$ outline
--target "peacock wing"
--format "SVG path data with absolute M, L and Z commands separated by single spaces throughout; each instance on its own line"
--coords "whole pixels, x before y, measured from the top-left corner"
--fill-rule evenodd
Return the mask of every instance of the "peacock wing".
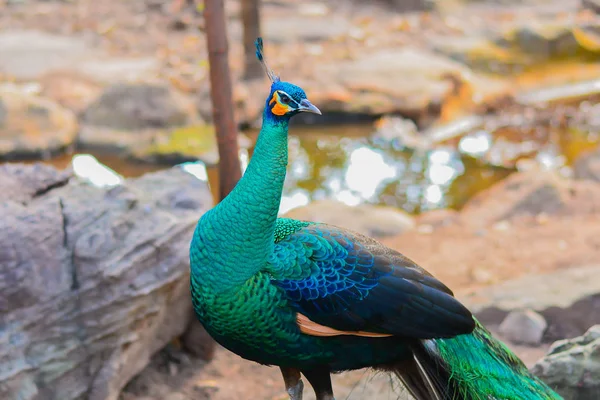
M 305 223 L 293 220 L 279 219 L 277 225 L 275 246 L 269 264 L 272 283 L 284 291 L 291 305 L 297 310 L 300 324 L 308 322 L 321 327 L 322 336 L 332 335 L 336 332 L 360 332 L 362 336 L 375 336 L 396 335 L 421 339 L 451 337 L 470 332 L 474 329 L 474 322 L 471 314 L 453 295 L 447 287 L 409 259 L 374 240 L 360 234 L 325 224 Z

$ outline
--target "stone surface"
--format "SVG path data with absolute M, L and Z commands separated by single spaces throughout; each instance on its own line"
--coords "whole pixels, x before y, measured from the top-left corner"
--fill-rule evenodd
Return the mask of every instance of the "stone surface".
M 592 214 L 598 211 L 597 205 L 600 201 L 600 185 L 590 184 L 586 182 L 569 180 L 561 177 L 555 172 L 535 168 L 528 171 L 513 174 L 497 184 L 473 197 L 465 206 L 461 212 L 462 220 L 466 223 L 477 226 L 486 226 L 524 216 L 557 216 Z
M 397 235 L 407 231 L 413 229 L 415 225 L 413 218 L 403 211 L 388 207 L 374 206 L 365 204 L 356 206 L 349 206 L 343 203 L 331 200 L 315 201 L 306 206 L 296 208 L 289 211 L 285 214 L 285 217 L 309 221 L 322 222 L 352 230 L 365 235 L 377 238 Z
M 2 85 L 0 89 L 0 159 L 26 157 L 36 157 L 45 156 L 59 152 L 74 143 L 78 132 L 78 124 L 75 115 L 69 110 L 62 107 L 48 99 L 31 94 L 15 86 Z
M 535 346 L 541 343 L 544 332 L 548 325 L 543 316 L 533 310 L 527 309 L 525 310 L 516 310 L 509 313 L 499 326 L 499 332 L 507 339 L 514 343 L 521 344 L 526 344 Z
M 12 400 L 62 399 L 116 400 L 122 387 L 147 364 L 152 354 L 186 329 L 190 316 L 188 246 L 197 218 L 211 206 L 212 199 L 206 184 L 177 168 L 147 175 L 108 189 L 96 188 L 73 178 L 67 182 L 65 173 L 51 170 L 47 167 L 7 164 L 0 171 L 0 193 L 6 193 L 0 202 L 0 311 L 3 327 L 0 333 L 0 398 Z M 20 183 L 22 191 L 18 192 L 15 182 Z
M 566 399 L 579 400 L 595 400 L 600 398 L 600 325 L 594 325 L 584 335 L 571 339 L 561 340 L 554 343 L 546 356 L 533 366 L 532 372 L 541 378 Z
M 89 78 L 83 74 L 79 74 L 74 71 L 59 71 L 46 74 L 39 79 L 40 89 L 40 94 L 77 113 L 84 111 L 95 100 L 101 95 L 103 88 L 101 84 Z
M 84 146 L 121 151 L 134 158 L 146 161 L 176 163 L 200 158 L 211 164 L 217 162 L 216 145 L 212 127 L 204 125 L 198 114 L 193 101 L 183 94 L 165 86 L 148 84 L 117 84 L 106 89 L 82 114 L 82 127 L 77 141 Z
M 95 54 L 84 39 L 54 34 L 33 30 L 21 30 L 0 32 L 0 71 L 12 76 L 22 79 L 33 79 L 49 71 L 66 67 L 78 61 Z
M 600 150 L 596 150 L 578 158 L 575 163 L 573 167 L 574 177 L 575 179 L 592 180 L 600 183 Z
M 163 128 L 186 125 L 195 116 L 193 102 L 166 86 L 146 84 L 119 84 L 108 87 L 102 94 L 83 114 L 82 119 L 86 124 L 120 130 L 136 130 L 156 128 Z
M 460 290 L 456 292 L 457 297 L 486 324 L 498 325 L 513 310 L 533 309 L 543 316 L 548 325 L 541 340 L 547 342 L 561 338 L 582 334 L 589 326 L 600 323 L 600 266 L 596 265 L 573 267 L 546 274 L 534 274 L 473 290 Z
M 290 16 L 284 19 L 271 19 L 266 21 L 264 31 L 264 38 L 266 42 L 279 43 L 295 40 L 309 41 L 320 41 L 334 38 L 337 36 L 345 35 L 352 26 L 345 18 L 335 16 L 317 17 L 298 16 L 298 17 Z
M 386 49 L 371 53 L 362 53 L 354 60 L 318 66 L 316 76 L 320 79 L 327 77 L 326 82 L 334 82 L 343 88 L 348 94 L 350 101 L 330 104 L 336 105 L 342 109 L 329 111 L 366 112 L 372 114 L 399 113 L 403 115 L 412 115 L 419 114 L 433 104 L 440 104 L 452 86 L 446 76 L 454 76 L 460 79 L 467 79 L 468 69 L 461 64 L 422 49 L 407 47 L 399 49 Z

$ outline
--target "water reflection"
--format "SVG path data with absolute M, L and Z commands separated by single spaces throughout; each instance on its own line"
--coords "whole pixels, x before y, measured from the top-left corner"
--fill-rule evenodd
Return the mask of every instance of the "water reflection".
M 294 135 L 290 137 L 290 160 L 281 208 L 282 212 L 304 205 L 311 201 L 327 198 L 333 198 L 349 205 L 356 205 L 361 203 L 382 204 L 400 208 L 412 213 L 434 208 L 457 207 L 463 204 L 471 194 L 506 176 L 510 171 L 487 166 L 451 147 L 444 147 L 431 150 L 420 149 L 410 150 L 398 142 L 377 137 L 368 138 L 373 129 L 369 126 L 359 127 L 327 128 L 328 135 L 314 135 L 314 128 L 295 128 Z M 482 175 L 482 170 L 496 170 Z M 473 171 L 467 170 L 466 159 Z
M 88 154 L 77 154 L 73 156 L 71 163 L 74 175 L 90 183 L 95 186 L 102 187 L 109 187 L 118 185 L 123 181 L 123 177 L 107 166 L 99 162 L 97 158 Z
M 553 133 L 536 139 L 521 133 L 492 134 L 485 130 L 478 130 L 429 150 L 423 146 L 410 149 L 407 142 L 375 134 L 371 125 L 354 125 L 350 126 L 320 128 L 295 126 L 289 140 L 289 164 L 280 211 L 284 212 L 316 200 L 333 199 L 351 205 L 366 203 L 386 205 L 403 209 L 410 213 L 439 208 L 459 208 L 471 197 L 512 173 L 519 158 L 526 157 L 545 167 L 568 172 L 568 166 L 581 151 L 596 145 L 597 139 L 592 140 L 589 132 L 566 131 Z M 97 186 L 110 186 L 119 184 L 124 177 L 132 177 L 168 167 L 129 162 L 116 156 L 80 154 L 73 156 L 63 156 L 51 162 L 62 169 L 72 162 L 75 174 Z M 206 169 L 201 162 L 183 164 L 182 168 L 200 179 L 209 181 L 214 196 L 218 196 L 218 174 L 215 168 Z M 247 166 L 252 150 L 241 149 L 240 159 L 244 171 Z

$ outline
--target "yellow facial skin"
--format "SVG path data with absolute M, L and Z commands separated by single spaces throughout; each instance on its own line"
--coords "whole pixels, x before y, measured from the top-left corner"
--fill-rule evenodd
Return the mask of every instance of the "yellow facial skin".
M 275 91 L 270 101 L 269 100 L 269 105 L 275 104 L 271 107 L 271 112 L 276 115 L 281 116 L 285 115 L 286 113 L 290 111 L 290 107 L 289 106 L 284 104 L 280 102 L 279 94 Z

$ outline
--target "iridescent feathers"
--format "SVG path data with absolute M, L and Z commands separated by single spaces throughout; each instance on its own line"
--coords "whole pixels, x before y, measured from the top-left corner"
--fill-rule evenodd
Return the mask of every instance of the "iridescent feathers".
M 269 68 L 267 64 L 264 56 L 263 41 L 261 37 L 258 37 L 255 42 L 256 52 L 256 56 L 262 65 L 265 71 L 271 82 L 275 83 L 280 81 L 280 78 L 274 72 L 274 71 Z

